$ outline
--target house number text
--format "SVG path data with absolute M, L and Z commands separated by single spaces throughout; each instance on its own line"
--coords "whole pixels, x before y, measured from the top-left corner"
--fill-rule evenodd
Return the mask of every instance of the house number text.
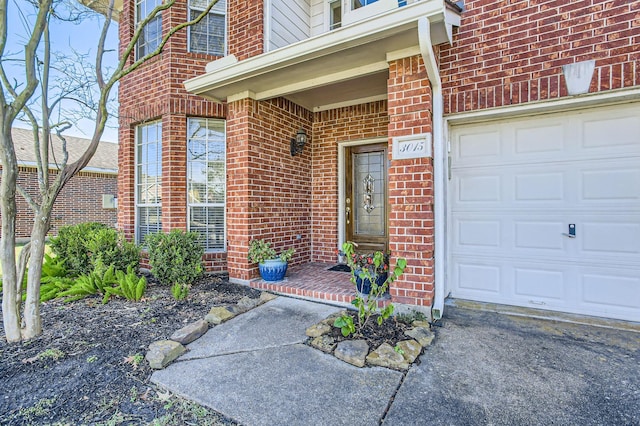
M 393 138 L 393 159 L 407 159 L 427 157 L 431 157 L 431 133 L 424 134 L 404 136 Z

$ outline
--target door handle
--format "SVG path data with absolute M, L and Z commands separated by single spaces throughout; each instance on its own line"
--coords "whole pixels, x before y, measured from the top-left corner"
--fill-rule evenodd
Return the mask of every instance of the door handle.
M 350 222 L 350 211 L 351 211 L 350 207 L 347 206 L 345 209 L 346 219 L 346 223 L 349 224 Z
M 568 227 L 568 233 L 565 233 L 561 234 L 569 238 L 576 238 L 576 225 L 574 224 L 569 224 Z

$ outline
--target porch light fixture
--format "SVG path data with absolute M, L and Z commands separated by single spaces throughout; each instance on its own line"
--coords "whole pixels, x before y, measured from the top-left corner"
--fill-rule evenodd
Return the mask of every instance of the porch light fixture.
M 290 145 L 290 151 L 292 156 L 302 153 L 304 147 L 308 140 L 308 136 L 303 128 L 299 128 L 301 129 L 296 133 L 295 138 L 291 138 Z

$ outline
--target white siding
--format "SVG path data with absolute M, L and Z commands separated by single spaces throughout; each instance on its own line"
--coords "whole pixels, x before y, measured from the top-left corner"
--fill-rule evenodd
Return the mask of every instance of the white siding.
M 327 11 L 328 4 L 327 0 L 311 0 L 311 13 L 310 20 L 311 32 L 311 36 L 315 36 L 323 33 L 327 31 L 328 25 L 328 19 L 325 15 Z
M 269 30 L 267 49 L 270 51 L 306 39 L 310 37 L 310 0 L 272 0 L 268 6 L 269 9 L 267 14 L 269 19 L 268 32 Z

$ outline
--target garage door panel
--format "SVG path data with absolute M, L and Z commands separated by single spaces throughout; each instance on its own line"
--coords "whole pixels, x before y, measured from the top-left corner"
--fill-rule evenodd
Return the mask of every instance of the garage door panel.
M 449 290 L 454 297 L 640 321 L 640 104 L 626 105 L 482 124 L 461 126 L 452 129 L 451 155 L 452 159 L 449 203 Z M 570 223 L 575 226 L 575 237 L 568 235 Z
M 515 237 L 515 242 L 514 249 L 541 249 L 562 252 L 565 250 L 564 241 L 561 234 L 565 231 L 566 225 L 561 221 L 555 220 L 549 220 L 545 221 L 514 221 Z
M 586 255 L 590 253 L 609 255 L 616 255 L 623 254 L 632 255 L 629 261 L 635 259 L 640 261 L 640 223 L 634 222 L 625 222 L 611 223 L 616 218 L 612 218 L 601 222 L 586 222 L 582 225 L 583 233 L 578 241 L 581 245 L 582 252 Z
M 539 305 L 541 300 L 553 300 L 558 305 L 563 305 L 567 295 L 565 284 L 566 279 L 564 271 L 560 268 L 534 269 L 529 266 L 527 267 L 518 267 L 514 268 L 514 296 L 529 303 L 535 303 Z
M 640 277 L 629 274 L 622 274 L 612 269 L 608 274 L 604 273 L 608 271 L 590 272 L 586 272 L 581 275 L 582 289 L 582 305 L 591 309 L 605 310 L 631 308 L 637 308 L 640 303 Z M 636 320 L 640 320 L 640 314 L 636 314 Z
M 540 172 L 536 173 L 515 175 L 515 201 L 562 201 L 564 198 L 564 173 L 558 172 Z
M 564 143 L 564 126 L 560 123 L 556 123 L 547 125 L 521 128 L 516 129 L 515 134 L 515 158 L 521 158 L 529 155 L 533 153 L 538 154 L 544 153 L 545 154 L 562 152 L 565 148 Z
M 622 164 L 618 164 L 616 169 L 590 170 L 581 170 L 582 192 L 583 199 L 589 201 L 608 200 L 631 200 L 640 201 L 640 170 Z
M 610 151 L 612 150 L 624 152 L 628 150 L 635 151 L 638 142 L 637 137 L 640 133 L 640 117 L 635 113 L 627 113 L 623 112 L 626 116 L 619 116 L 602 118 L 588 114 L 582 122 L 582 147 L 586 150 L 599 149 Z

